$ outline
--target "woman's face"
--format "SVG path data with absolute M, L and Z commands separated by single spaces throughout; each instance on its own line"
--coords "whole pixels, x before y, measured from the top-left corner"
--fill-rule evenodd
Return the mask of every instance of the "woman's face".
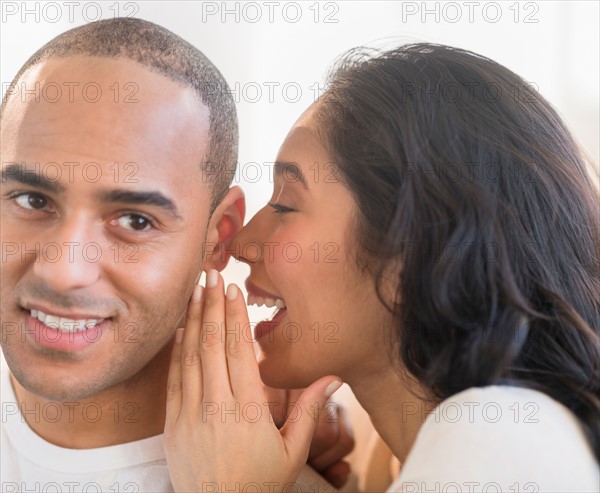
M 338 176 L 336 167 L 317 137 L 313 107 L 309 109 L 293 127 L 280 149 L 274 171 L 274 188 L 270 203 L 260 210 L 234 240 L 234 255 L 250 265 L 251 273 L 247 281 L 249 305 L 266 300 L 266 305 L 286 306 L 278 309 L 272 323 L 261 323 L 256 328 L 255 334 L 261 350 L 259 361 L 261 375 L 266 384 L 275 387 L 297 388 L 307 386 L 319 377 L 329 374 L 338 375 L 348 382 L 390 366 L 388 357 L 390 316 L 376 297 L 373 280 L 357 268 L 355 260 L 355 219 L 358 205 Z

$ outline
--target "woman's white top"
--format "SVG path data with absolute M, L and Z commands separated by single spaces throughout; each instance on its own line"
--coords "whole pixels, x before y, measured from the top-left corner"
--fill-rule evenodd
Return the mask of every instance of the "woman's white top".
M 423 493 L 428 492 L 579 492 L 600 492 L 600 469 L 578 419 L 562 404 L 541 392 L 513 386 L 491 386 L 466 390 L 447 399 L 437 406 L 426 419 L 396 481 L 387 492 Z M 419 412 L 411 406 L 411 412 Z

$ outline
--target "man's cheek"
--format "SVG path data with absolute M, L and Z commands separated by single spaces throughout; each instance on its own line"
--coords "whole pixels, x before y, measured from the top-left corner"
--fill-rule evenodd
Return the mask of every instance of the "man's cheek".
M 13 260 L 2 265 L 0 272 L 0 298 L 1 314 L 2 320 L 6 316 L 13 316 L 16 306 L 13 294 L 14 289 L 23 273 L 25 269 L 23 264 L 17 260 Z

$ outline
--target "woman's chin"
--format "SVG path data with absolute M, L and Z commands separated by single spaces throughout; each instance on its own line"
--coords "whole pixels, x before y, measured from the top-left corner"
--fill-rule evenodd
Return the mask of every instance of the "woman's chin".
M 259 361 L 259 369 L 261 378 L 265 385 L 272 388 L 285 389 L 298 389 L 307 387 L 322 376 L 326 375 L 313 376 L 314 371 L 309 375 L 302 372 L 286 369 L 286 365 L 271 358 L 264 358 Z

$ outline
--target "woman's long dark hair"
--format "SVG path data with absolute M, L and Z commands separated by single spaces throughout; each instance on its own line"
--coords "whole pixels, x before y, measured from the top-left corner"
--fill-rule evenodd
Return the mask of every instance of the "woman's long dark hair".
M 402 366 L 436 398 L 441 400 L 467 388 L 506 383 L 540 390 L 565 405 L 578 417 L 600 461 L 600 207 L 598 191 L 579 149 L 555 109 L 523 79 L 492 60 L 465 50 L 430 44 L 414 44 L 374 55 L 356 51 L 343 58 L 330 80 L 330 87 L 317 104 L 320 133 L 358 205 L 358 260 L 375 276 L 381 298 L 397 317 L 396 340 Z M 382 277 L 389 279 L 389 266 L 400 264 L 396 303 L 387 303 L 382 295 Z

